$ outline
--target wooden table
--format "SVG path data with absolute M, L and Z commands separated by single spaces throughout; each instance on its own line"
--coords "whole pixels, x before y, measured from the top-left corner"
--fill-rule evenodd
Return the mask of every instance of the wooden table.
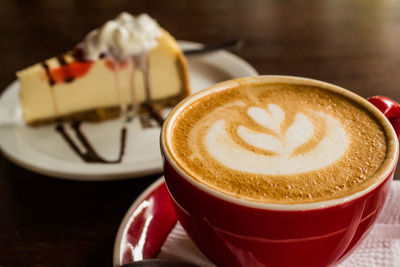
M 245 39 L 245 46 L 235 53 L 250 63 L 262 74 L 280 74 L 301 76 L 319 79 L 345 87 L 365 97 L 380 94 L 400 101 L 400 11 L 400 1 L 349 1 L 345 0 L 307 1 L 223 0 L 183 1 L 150 0 L 142 1 L 105 0 L 99 1 L 24 1 L 2 0 L 0 11 L 0 67 L 0 90 L 15 80 L 14 72 L 31 64 L 68 50 L 84 37 L 86 33 L 125 10 L 134 14 L 146 12 L 155 18 L 178 39 L 210 43 L 238 37 Z M 0 155 L 0 265 L 28 266 L 33 264 L 52 266 L 110 266 L 112 262 L 113 243 L 120 221 L 130 205 L 141 192 L 161 174 L 138 179 L 110 182 L 76 182 L 51 178 L 25 170 Z

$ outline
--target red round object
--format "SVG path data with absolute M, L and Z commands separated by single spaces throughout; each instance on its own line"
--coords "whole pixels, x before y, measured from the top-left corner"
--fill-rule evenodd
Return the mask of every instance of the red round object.
M 369 193 L 349 202 L 331 207 L 312 210 L 284 211 L 252 208 L 229 202 L 209 194 L 195 187 L 174 170 L 166 159 L 164 173 L 178 219 L 188 234 L 207 257 L 219 266 L 326 266 L 341 259 L 358 244 L 370 229 L 381 210 L 388 193 L 393 175 L 393 171 L 379 186 Z
M 164 175 L 178 220 L 191 238 L 205 255 L 213 262 L 219 266 L 325 266 L 342 261 L 357 246 L 370 230 L 380 212 L 387 197 L 398 158 L 397 149 L 388 167 L 378 178 L 377 182 L 368 188 L 347 197 L 328 201 L 297 205 L 271 204 L 262 205 L 235 199 L 214 190 L 198 182 L 183 170 L 169 153 L 165 136 L 173 121 L 190 101 L 186 100 L 173 111 L 164 126 L 161 138 L 161 149 L 164 156 Z M 398 123 L 400 116 L 399 105 L 388 98 L 376 97 L 369 100 L 387 117 L 398 135 L 400 128 Z M 213 88 L 222 88 L 228 83 L 223 83 Z M 350 96 L 356 98 L 364 102 L 359 96 Z M 325 86 L 335 87 L 324 82 Z M 319 81 L 308 80 L 314 84 Z M 261 77 L 256 79 L 270 79 Z M 344 91 L 344 89 L 332 89 Z M 368 102 L 363 104 L 369 106 Z

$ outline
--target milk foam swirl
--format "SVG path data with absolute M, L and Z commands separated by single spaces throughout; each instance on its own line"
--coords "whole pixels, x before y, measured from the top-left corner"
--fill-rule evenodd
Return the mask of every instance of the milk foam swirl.
M 262 84 L 242 83 L 236 87 L 215 92 L 190 103 L 171 126 L 171 153 L 183 170 L 200 183 L 221 192 L 238 198 L 267 203 L 302 203 L 332 199 L 345 196 L 364 189 L 376 181 L 376 175 L 386 163 L 387 143 L 386 135 L 380 123 L 370 111 L 357 102 L 339 93 L 315 86 L 302 84 L 268 83 Z
M 255 148 L 251 150 L 232 139 L 227 130 L 230 120 L 221 119 L 213 123 L 204 137 L 204 144 L 207 151 L 214 159 L 225 166 L 235 170 L 258 174 L 276 175 L 289 174 L 295 174 L 312 171 L 329 166 L 339 159 L 344 155 L 349 142 L 345 130 L 340 122 L 333 117 L 322 112 L 309 110 L 308 113 L 314 116 L 314 120 L 302 113 L 296 113 L 293 121 L 284 131 L 281 127 L 285 118 L 285 112 L 280 106 L 273 104 L 268 104 L 266 109 L 255 107 L 249 107 L 246 112 L 252 120 L 264 128 L 270 130 L 268 133 L 250 129 L 243 125 L 236 126 L 236 133 L 242 142 Z M 316 134 L 316 127 L 325 128 L 324 135 L 317 138 L 315 146 L 307 145 Z M 257 149 L 267 152 L 265 154 L 256 153 Z M 306 147 L 299 153 L 295 152 L 302 146 Z M 321 125 L 314 125 L 314 121 L 319 123 Z

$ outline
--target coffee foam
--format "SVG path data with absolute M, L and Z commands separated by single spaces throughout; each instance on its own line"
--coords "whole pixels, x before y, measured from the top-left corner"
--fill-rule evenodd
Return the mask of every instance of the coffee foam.
M 379 170 L 386 156 L 386 136 L 379 122 L 363 107 L 339 94 L 320 88 L 303 85 L 273 84 L 265 84 L 230 89 L 209 95 L 191 104 L 176 122 L 172 135 L 172 151 L 180 166 L 198 181 L 224 193 L 248 200 L 275 203 L 298 203 L 324 200 L 341 197 L 363 189 L 372 182 L 370 178 Z

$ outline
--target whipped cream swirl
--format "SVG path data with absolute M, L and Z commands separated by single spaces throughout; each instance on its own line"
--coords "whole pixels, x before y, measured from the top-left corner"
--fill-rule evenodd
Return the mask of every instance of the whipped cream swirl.
M 85 59 L 90 60 L 95 60 L 104 55 L 112 58 L 116 60 L 123 60 L 130 57 L 142 54 L 157 46 L 158 42 L 158 38 L 162 35 L 162 30 L 155 20 L 146 14 L 141 14 L 135 17 L 125 11 L 113 20 L 108 21 L 101 27 L 92 31 L 88 34 L 80 45 L 84 51 Z

